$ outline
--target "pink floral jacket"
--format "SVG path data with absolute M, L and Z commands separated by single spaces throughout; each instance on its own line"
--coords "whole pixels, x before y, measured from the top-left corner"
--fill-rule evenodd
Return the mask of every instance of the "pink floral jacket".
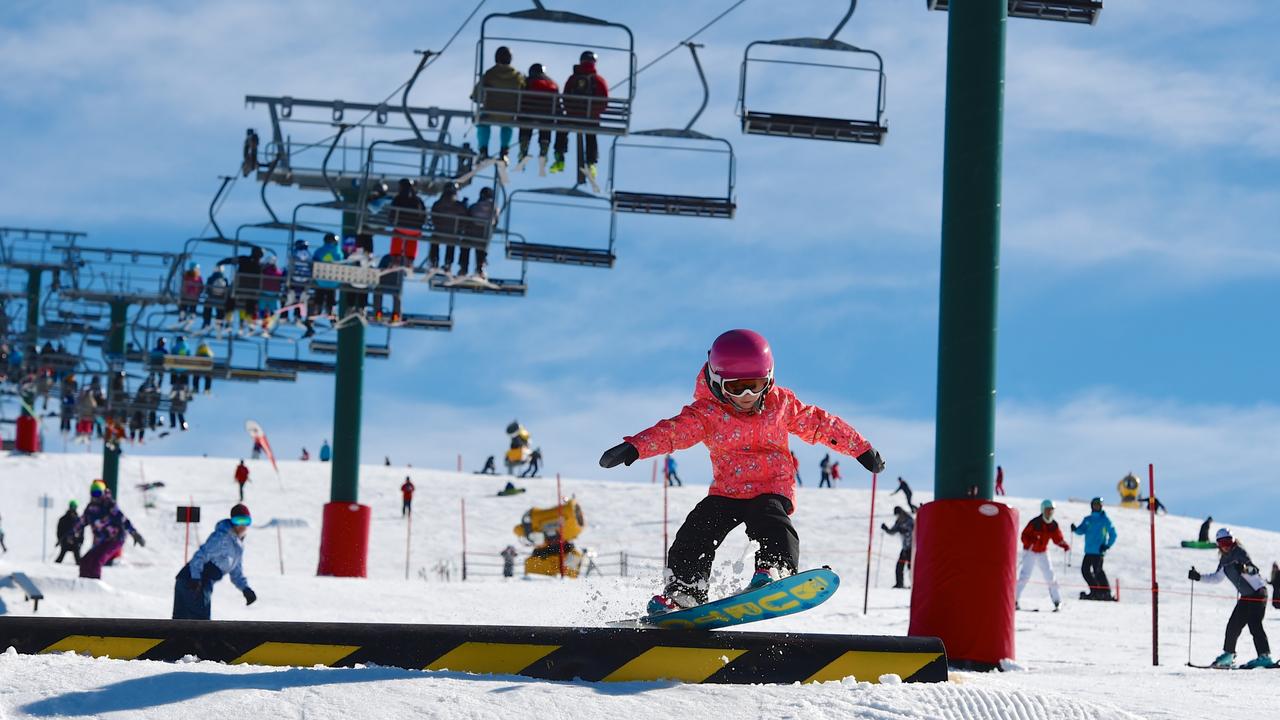
M 678 415 L 623 439 L 637 448 L 641 459 L 661 455 L 703 443 L 709 448 L 714 477 L 708 494 L 738 499 L 750 499 L 767 493 L 788 497 L 795 506 L 795 468 L 788 444 L 789 433 L 810 444 L 820 443 L 839 453 L 855 457 L 871 448 L 871 444 L 846 422 L 820 408 L 802 403 L 791 390 L 775 385 L 766 397 L 761 411 L 753 413 L 740 412 L 715 398 L 706 383 L 703 369 L 697 379 L 693 403 L 685 406 Z

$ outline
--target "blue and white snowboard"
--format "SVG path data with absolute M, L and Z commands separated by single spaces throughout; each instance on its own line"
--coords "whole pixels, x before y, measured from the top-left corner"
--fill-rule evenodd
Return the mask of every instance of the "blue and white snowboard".
M 788 615 L 811 609 L 826 601 L 839 587 L 840 579 L 829 567 L 802 572 L 755 589 L 751 589 L 694 607 L 657 615 L 650 615 L 607 623 L 615 627 L 649 627 L 709 630 L 735 626 Z

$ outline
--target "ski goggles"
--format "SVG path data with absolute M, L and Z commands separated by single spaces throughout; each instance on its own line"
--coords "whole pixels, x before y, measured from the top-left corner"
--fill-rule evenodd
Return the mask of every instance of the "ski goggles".
M 243 515 L 237 515 L 230 518 L 233 525 L 246 527 L 252 525 L 252 520 L 251 516 Z
M 749 378 L 743 379 L 723 380 L 721 386 L 724 395 L 736 398 L 754 398 L 759 396 L 767 390 L 770 384 L 770 378 Z

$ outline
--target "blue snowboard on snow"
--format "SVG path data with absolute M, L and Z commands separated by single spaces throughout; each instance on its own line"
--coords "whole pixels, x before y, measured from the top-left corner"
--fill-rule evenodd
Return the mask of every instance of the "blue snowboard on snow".
M 608 623 L 620 627 L 650 627 L 713 630 L 789 615 L 816 607 L 829 598 L 839 586 L 840 579 L 829 567 L 802 572 L 755 589 L 751 589 L 694 607 L 658 615 L 646 616 Z

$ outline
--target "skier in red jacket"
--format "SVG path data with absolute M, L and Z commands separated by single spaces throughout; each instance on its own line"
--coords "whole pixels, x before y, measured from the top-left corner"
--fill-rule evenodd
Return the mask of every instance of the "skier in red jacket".
M 796 571 L 799 559 L 799 538 L 789 518 L 795 507 L 795 468 L 787 443 L 790 433 L 811 444 L 820 443 L 839 453 L 855 457 L 870 472 L 881 472 L 885 465 L 879 453 L 850 424 L 816 406 L 805 405 L 788 389 L 774 385 L 774 366 L 770 346 L 762 336 L 752 330 L 731 330 L 716 338 L 696 382 L 694 400 L 677 415 L 629 437 L 603 454 L 599 465 L 608 468 L 688 448 L 700 442 L 709 447 L 714 477 L 708 495 L 694 507 L 677 533 L 668 554 L 668 582 L 662 593 L 650 599 L 649 614 L 658 614 L 705 603 L 715 551 L 731 530 L 745 523 L 748 537 L 760 543 L 750 587 L 759 587 Z
M 1052 566 L 1047 557 L 1047 546 L 1051 541 L 1065 551 L 1069 548 L 1057 523 L 1053 518 L 1055 506 L 1052 500 L 1046 499 L 1041 504 L 1041 514 L 1032 519 L 1025 527 L 1021 535 L 1023 554 L 1017 585 L 1015 600 L 1015 607 L 1034 569 L 1038 566 L 1049 588 L 1049 593 L 1054 605 L 1054 612 L 1058 611 L 1061 600 L 1057 581 Z
M 598 146 L 596 135 L 588 130 L 599 125 L 599 119 L 607 108 L 608 82 L 596 71 L 597 55 L 591 51 L 585 51 L 581 54 L 579 64 L 575 65 L 573 73 L 564 85 L 563 112 L 567 119 L 562 121 L 562 126 L 584 128 L 579 132 L 581 144 L 579 149 L 585 153 L 579 155 L 580 171 L 593 179 L 597 176 Z M 568 150 L 568 131 L 562 130 L 557 133 L 555 144 L 555 161 L 550 168 L 552 173 L 562 172 L 565 166 L 564 157 Z
M 415 491 L 415 486 L 407 475 L 404 482 L 400 488 L 403 500 L 402 507 L 402 517 L 412 512 L 412 503 L 413 495 Z
M 523 111 L 538 116 L 534 119 L 555 118 L 559 113 L 559 85 L 546 73 L 542 64 L 536 63 L 531 66 L 527 75 Z M 535 130 L 531 127 L 520 127 L 518 135 L 519 155 L 516 169 L 522 170 L 529 157 L 530 144 Z M 553 134 L 550 129 L 542 128 L 538 130 L 539 164 L 539 176 L 546 175 L 547 157 Z M 545 97 L 531 93 L 545 93 Z
M 234 474 L 235 482 L 238 484 L 239 498 L 240 503 L 244 501 L 244 486 L 249 480 L 249 470 L 242 459 L 236 469 Z

